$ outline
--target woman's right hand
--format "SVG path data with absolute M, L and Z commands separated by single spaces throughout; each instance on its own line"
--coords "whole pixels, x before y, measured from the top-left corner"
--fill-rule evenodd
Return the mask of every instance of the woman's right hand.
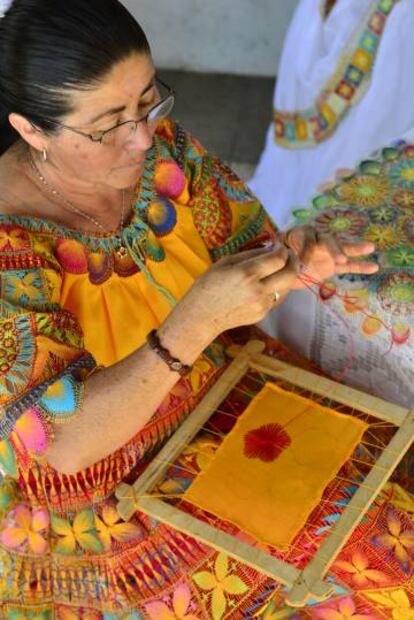
M 283 245 L 277 242 L 273 247 L 250 250 L 221 259 L 206 272 L 200 276 L 177 306 L 176 311 L 184 313 L 186 325 L 190 322 L 212 339 L 226 330 L 240 326 L 257 323 L 288 294 L 295 284 L 299 268 L 299 261 L 295 254 Z

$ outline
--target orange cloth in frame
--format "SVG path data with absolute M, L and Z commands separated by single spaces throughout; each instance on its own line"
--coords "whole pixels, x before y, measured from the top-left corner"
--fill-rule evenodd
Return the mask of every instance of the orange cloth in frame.
M 224 441 L 208 466 L 196 479 L 184 495 L 185 500 L 236 525 L 259 541 L 285 551 L 320 500 L 324 489 L 353 452 L 367 427 L 362 421 L 318 405 L 307 399 L 285 391 L 272 384 L 267 384 L 253 400 Z

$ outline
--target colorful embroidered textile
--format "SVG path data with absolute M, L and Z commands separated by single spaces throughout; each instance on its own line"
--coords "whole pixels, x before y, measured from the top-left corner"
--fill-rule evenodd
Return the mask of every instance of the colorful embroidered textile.
M 411 77 L 411 68 L 414 63 L 414 51 L 411 34 L 414 29 L 414 5 L 412 0 L 399 0 L 385 19 L 380 11 L 376 13 L 379 0 L 339 0 L 324 19 L 319 12 L 321 0 L 299 0 L 285 40 L 281 61 L 275 71 L 277 78 L 274 89 L 273 108 L 282 113 L 291 113 L 292 118 L 281 130 L 283 143 L 274 141 L 275 127 L 273 122 L 269 127 L 264 150 L 249 185 L 278 226 L 284 229 L 292 224 L 292 210 L 307 205 L 323 183 L 333 177 L 337 169 L 352 168 L 368 154 L 405 134 L 414 124 L 414 83 Z M 369 74 L 351 64 L 360 43 L 355 39 L 356 33 L 362 36 L 362 27 L 366 27 L 367 41 L 372 40 L 372 47 L 360 48 L 359 62 L 363 65 L 363 59 L 373 59 L 373 72 L 360 82 L 358 78 Z M 320 99 L 328 84 L 330 89 L 321 103 L 330 98 L 335 102 L 326 111 L 326 119 L 315 105 Z M 297 139 L 294 119 L 297 112 L 299 125 L 306 129 L 313 144 Z M 381 26 L 368 26 L 368 14 L 380 22 Z M 349 96 L 349 102 L 334 91 L 341 82 L 340 92 Z M 348 111 L 343 116 L 341 110 Z M 290 144 L 297 148 L 287 148 Z
M 388 18 L 392 10 L 399 0 L 377 0 L 370 9 L 362 27 L 358 23 L 358 30 L 353 42 L 349 44 L 340 61 L 334 74 L 324 87 L 313 106 L 303 111 L 285 111 L 276 109 L 273 116 L 275 141 L 286 148 L 299 148 L 312 147 L 331 136 L 337 126 L 354 104 L 360 100 L 368 87 L 382 35 Z
M 414 145 L 401 141 L 392 147 L 387 147 L 359 165 L 354 173 L 350 171 L 336 181 L 326 185 L 325 191 L 314 199 L 311 209 L 296 210 L 297 222 L 314 222 L 319 231 L 336 234 L 340 240 L 369 240 L 377 245 L 376 257 L 381 267 L 377 275 L 367 277 L 348 275 L 333 279 L 314 293 L 308 291 L 292 296 L 279 314 L 278 325 L 280 337 L 293 348 L 314 361 L 327 372 L 337 376 L 344 372 L 344 381 L 386 399 L 411 408 L 414 397 L 413 375 L 414 355 L 413 343 L 414 317 Z
M 350 456 L 361 439 L 366 427 L 361 421 L 315 404 L 305 398 L 286 392 L 269 383 L 254 399 L 222 445 L 209 465 L 197 478 L 184 495 L 184 499 L 236 525 L 259 541 L 285 551 L 305 523 L 308 516 L 318 503 L 324 489 Z M 251 505 L 255 507 L 253 515 L 250 509 Z
M 398 493 L 394 507 L 390 493 L 380 498 L 340 559 L 352 562 L 355 545 L 363 550 L 368 582 L 361 582 L 343 568 L 333 572 L 339 598 L 303 612 L 285 609 L 281 600 L 282 588 L 257 572 L 136 511 L 127 523 L 116 513 L 116 488 L 133 482 L 228 365 L 222 347 L 232 342 L 229 335 L 214 342 L 197 361 L 190 376 L 178 382 L 150 421 L 127 445 L 93 466 L 73 475 L 62 475 L 36 457 L 44 452 L 54 425 L 76 414 L 81 403 L 83 378 L 98 364 L 110 365 L 141 345 L 148 330 L 160 323 L 173 302 L 210 263 L 219 257 L 276 237 L 275 232 L 259 204 L 239 180 L 173 122 L 161 124 L 138 189 L 135 210 L 122 235 L 130 253 L 125 263 L 115 260 L 113 238 L 83 235 L 38 219 L 0 217 L 0 462 L 4 476 L 0 484 L 0 618 L 7 620 L 235 620 L 280 616 L 314 617 L 337 608 L 389 618 L 394 609 L 408 610 L 413 604 L 412 567 L 405 561 L 411 540 L 410 503 Z M 352 495 L 352 486 L 337 481 L 328 488 L 327 502 L 314 516 L 314 525 L 301 534 L 291 553 L 293 563 L 308 559 Z M 240 411 L 253 397 L 246 384 L 245 403 L 232 394 L 231 410 Z M 292 362 L 298 359 L 276 343 L 271 344 L 273 355 Z M 408 467 L 394 480 L 409 490 L 413 478 Z M 374 567 L 387 575 L 385 600 L 382 586 L 369 571 Z M 177 269 L 182 282 L 167 278 Z M 229 429 L 222 419 L 218 430 L 224 433 Z M 107 315 L 100 312 L 99 301 L 109 309 Z M 178 479 L 166 481 L 173 488 Z

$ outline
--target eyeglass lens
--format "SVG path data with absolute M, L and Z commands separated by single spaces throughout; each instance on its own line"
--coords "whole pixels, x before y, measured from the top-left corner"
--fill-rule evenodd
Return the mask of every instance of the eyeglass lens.
M 175 100 L 174 95 L 169 95 L 150 110 L 147 117 L 138 122 L 134 121 L 126 122 L 106 132 L 103 136 L 102 143 L 106 145 L 119 145 L 124 143 L 130 135 L 136 132 L 138 124 L 141 122 L 145 122 L 152 128 L 159 120 L 168 116 L 173 108 Z

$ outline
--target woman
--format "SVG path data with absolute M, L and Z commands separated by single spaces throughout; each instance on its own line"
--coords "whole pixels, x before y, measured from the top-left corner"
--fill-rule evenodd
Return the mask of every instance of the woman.
M 193 409 L 227 364 L 223 351 L 230 338 L 221 334 L 231 328 L 256 323 L 296 285 L 300 260 L 318 279 L 345 272 L 374 273 L 377 267 L 368 261 L 352 261 L 352 255 L 369 254 L 374 247 L 369 243 L 337 247 L 330 237 L 317 244 L 312 229 L 296 229 L 286 239 L 295 251 L 276 242 L 277 235 L 258 202 L 231 172 L 167 117 L 173 105 L 174 91 L 157 79 L 144 32 L 117 0 L 15 0 L 0 23 L 0 93 L 10 123 L 20 138 L 0 159 L 1 213 L 0 228 L 1 304 L 0 343 L 0 457 L 4 477 L 1 488 L 0 581 L 1 613 L 4 618 L 201 618 L 242 617 L 251 603 L 269 600 L 273 591 L 266 577 L 249 573 L 249 586 L 233 581 L 233 597 L 196 595 L 193 576 L 206 561 L 213 562 L 217 553 L 137 512 L 125 523 L 116 512 L 115 490 L 120 483 L 134 481 L 182 420 Z M 273 352 L 281 354 L 281 348 L 274 342 Z M 233 574 L 245 570 L 234 564 Z
M 414 55 L 410 37 L 414 26 L 414 8 L 411 0 L 301 0 L 298 6 L 287 36 L 274 94 L 274 119 L 268 133 L 266 145 L 250 186 L 279 226 L 285 227 L 291 220 L 293 211 L 306 205 L 321 185 L 332 177 L 337 170 L 352 167 L 363 157 L 404 134 L 414 123 L 414 88 L 411 71 Z

